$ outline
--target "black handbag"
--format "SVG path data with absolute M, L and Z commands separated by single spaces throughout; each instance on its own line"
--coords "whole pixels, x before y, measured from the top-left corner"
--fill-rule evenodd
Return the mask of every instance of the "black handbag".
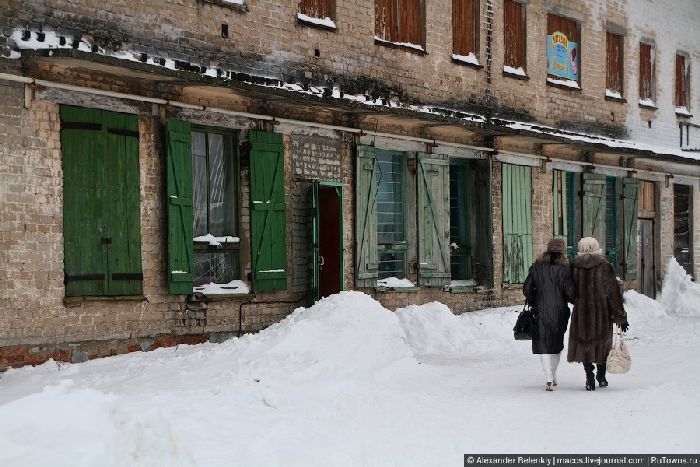
M 531 340 L 537 338 L 538 334 L 538 330 L 537 315 L 534 309 L 531 308 L 526 301 L 522 311 L 520 312 L 514 328 L 514 338 L 517 340 Z

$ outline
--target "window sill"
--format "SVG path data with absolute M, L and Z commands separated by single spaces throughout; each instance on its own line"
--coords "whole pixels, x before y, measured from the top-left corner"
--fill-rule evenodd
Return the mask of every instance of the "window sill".
M 235 3 L 230 1 L 222 0 L 198 0 L 203 3 L 208 3 L 230 9 L 236 10 L 242 12 L 247 12 L 248 10 L 247 4 L 245 2 L 239 3 Z
M 453 54 L 451 58 L 453 64 L 454 64 L 471 68 L 478 70 L 480 70 L 484 68 L 484 66 L 478 63 L 474 63 L 460 58 L 455 58 L 457 57 Z
M 252 299 L 256 297 L 256 293 L 240 294 L 218 294 L 206 295 L 200 292 L 196 292 L 191 294 L 192 300 L 196 302 L 206 302 L 229 301 L 241 301 L 248 300 Z
M 123 296 L 86 296 L 64 297 L 63 301 L 65 306 L 70 307 L 80 306 L 83 302 L 105 302 L 128 301 L 146 301 L 146 297 L 143 295 L 125 295 Z
M 625 98 L 621 97 L 619 98 L 606 95 L 604 97 L 606 101 L 616 102 L 621 103 L 627 103 L 627 101 Z
M 423 56 L 428 54 L 426 50 L 420 46 L 410 46 L 410 45 L 397 42 L 388 41 L 375 36 L 374 41 L 375 45 L 381 45 L 389 48 L 398 49 L 408 52 Z
M 378 293 L 415 293 L 420 291 L 420 287 L 395 287 L 397 288 L 391 287 L 375 287 L 374 290 Z
M 512 284 L 502 284 L 502 288 L 508 290 L 522 289 L 524 285 L 525 284 L 519 283 L 516 283 Z
M 676 111 L 675 113 L 677 118 L 679 118 L 688 119 L 693 117 L 693 115 L 689 113 L 684 112 L 680 112 Z
M 527 75 L 523 75 L 515 73 L 511 73 L 503 70 L 502 74 L 503 76 L 511 78 L 520 80 L 529 81 L 530 77 Z
M 445 286 L 443 290 L 450 293 L 455 294 L 475 294 L 487 292 L 489 290 L 484 286 Z
M 305 15 L 301 13 L 297 13 L 297 23 L 304 26 L 314 27 L 323 30 L 333 32 L 337 31 L 337 26 L 333 20 L 329 18 L 324 19 L 322 18 L 316 18 Z
M 648 104 L 640 103 L 638 104 L 640 108 L 647 109 L 655 111 L 658 110 L 658 107 L 654 105 Z
M 579 86 L 571 86 L 564 84 L 559 84 L 564 80 L 554 79 L 548 76 L 546 83 L 547 86 L 568 91 L 575 92 L 582 92 L 582 88 Z

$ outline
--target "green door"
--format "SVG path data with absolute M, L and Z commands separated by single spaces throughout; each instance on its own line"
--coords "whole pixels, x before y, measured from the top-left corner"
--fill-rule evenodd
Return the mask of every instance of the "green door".
M 69 106 L 61 106 L 61 139 L 64 180 L 64 260 L 66 296 L 138 295 L 142 293 L 139 152 L 138 143 L 138 125 L 137 116 Z

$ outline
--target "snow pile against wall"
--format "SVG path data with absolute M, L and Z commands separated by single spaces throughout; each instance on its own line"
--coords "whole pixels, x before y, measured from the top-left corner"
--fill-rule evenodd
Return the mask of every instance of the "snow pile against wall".
M 457 316 L 444 304 L 437 302 L 433 302 L 423 305 L 413 305 L 395 310 L 396 314 L 405 333 L 408 343 L 416 356 L 438 353 L 469 354 L 495 351 L 518 346 L 513 339 L 512 328 L 517 317 L 516 307 L 485 311 L 467 313 Z
M 669 314 L 679 316 L 700 316 L 700 284 L 692 282 L 691 278 L 681 266 L 677 262 L 675 258 L 671 257 L 668 262 L 665 276 L 659 301 L 666 309 Z

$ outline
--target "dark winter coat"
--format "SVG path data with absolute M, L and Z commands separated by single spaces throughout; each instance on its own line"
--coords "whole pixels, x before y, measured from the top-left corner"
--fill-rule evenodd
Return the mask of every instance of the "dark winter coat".
M 528 302 L 537 312 L 539 336 L 532 340 L 532 353 L 537 354 L 557 354 L 563 350 L 563 342 L 570 314 L 568 302 L 573 303 L 575 291 L 570 269 L 566 257 L 562 257 L 554 264 L 550 263 L 548 254 L 544 256 L 531 265 L 523 290 Z
M 573 277 L 576 288 L 576 295 L 570 329 L 567 361 L 574 362 L 604 363 L 612 346 L 612 323 L 621 324 L 627 320 L 623 304 L 622 294 L 617 282 L 613 266 L 602 255 L 588 254 L 576 258 L 573 269 Z

